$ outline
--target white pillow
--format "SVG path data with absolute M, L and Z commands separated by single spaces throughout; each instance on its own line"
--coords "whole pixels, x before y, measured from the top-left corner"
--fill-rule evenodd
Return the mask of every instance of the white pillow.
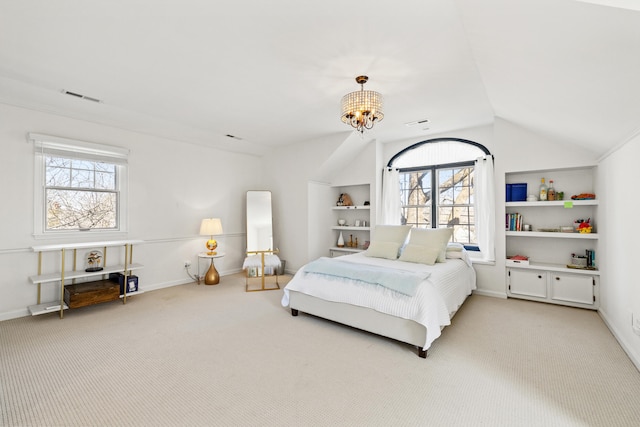
M 433 248 L 420 245 L 407 244 L 402 253 L 399 259 L 401 261 L 426 264 L 427 265 L 434 265 L 440 252 L 439 248 Z
M 390 242 L 374 241 L 370 243 L 370 244 L 368 249 L 364 252 L 365 256 L 395 260 L 398 258 L 398 254 L 400 246 L 401 245 L 395 242 Z
M 372 241 L 386 242 L 393 242 L 397 243 L 401 246 L 404 244 L 411 228 L 411 226 L 407 225 L 377 225 L 375 228 L 375 232 L 373 236 Z
M 463 259 L 465 250 L 463 245 L 460 243 L 455 242 L 451 242 L 447 244 L 446 253 L 446 258 L 449 259 Z
M 464 257 L 464 252 L 462 251 L 451 251 L 447 250 L 446 253 L 446 258 L 449 259 L 463 259 Z
M 453 228 L 423 229 L 413 228 L 411 234 L 409 244 L 424 246 L 430 248 L 435 248 L 439 251 L 437 261 L 441 263 L 446 262 L 446 249 L 453 232 Z
M 446 247 L 447 254 L 450 252 L 462 252 L 464 249 L 464 245 L 463 245 L 460 243 L 455 242 L 451 242 L 447 244 L 447 249 Z

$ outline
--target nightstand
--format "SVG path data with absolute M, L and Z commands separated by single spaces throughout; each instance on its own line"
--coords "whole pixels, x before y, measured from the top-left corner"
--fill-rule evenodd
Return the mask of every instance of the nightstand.
M 226 253 L 220 252 L 210 256 L 207 252 L 202 252 L 198 254 L 198 285 L 202 277 L 200 275 L 200 259 L 210 259 L 210 265 L 208 270 L 204 277 L 205 285 L 215 285 L 219 283 L 220 279 L 219 274 L 215 267 L 214 259 L 224 257 Z

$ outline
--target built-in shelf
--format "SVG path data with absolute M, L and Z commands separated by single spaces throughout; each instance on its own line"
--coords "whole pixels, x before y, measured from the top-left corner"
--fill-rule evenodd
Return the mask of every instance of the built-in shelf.
M 365 249 L 359 248 L 345 247 L 341 247 L 333 246 L 335 247 L 331 247 L 330 250 L 340 251 L 347 252 L 361 252 Z
M 597 233 L 561 232 L 550 232 L 528 231 L 506 231 L 506 236 L 513 237 L 536 238 L 548 238 L 571 239 L 577 239 L 596 240 L 599 238 Z
M 369 210 L 370 208 L 370 206 L 366 205 L 363 205 L 359 206 L 334 206 L 333 209 L 336 210 Z
M 371 224 L 371 207 L 368 203 L 370 199 L 370 184 L 356 184 L 353 185 L 331 187 L 335 196 L 335 200 L 339 200 L 343 194 L 348 194 L 353 202 L 354 206 L 330 206 L 329 214 L 331 219 L 329 226 L 333 242 L 330 244 L 329 253 L 331 257 L 346 255 L 363 251 L 362 247 L 366 242 L 370 240 Z M 341 235 L 346 246 L 340 247 L 336 246 L 340 240 Z M 348 246 L 349 242 L 356 246 Z M 343 220 L 345 225 L 339 225 Z
M 575 268 L 570 268 L 566 267 L 566 265 L 550 263 L 531 262 L 527 265 L 509 265 L 508 268 L 514 268 L 531 270 L 554 271 L 558 272 L 580 274 L 592 276 L 600 274 L 598 270 L 583 269 Z
M 528 264 L 506 262 L 507 296 L 590 309 L 599 309 L 600 271 L 595 269 L 567 267 L 574 257 L 584 257 L 599 253 L 599 233 L 578 233 L 574 227 L 575 222 L 588 221 L 594 230 L 602 231 L 597 223 L 599 199 L 572 199 L 566 195 L 597 194 L 596 179 L 596 166 L 549 170 L 510 172 L 505 174 L 505 184 L 524 184 L 528 195 L 537 194 L 542 177 L 554 181 L 555 193 L 564 192 L 565 200 L 539 201 L 505 201 L 505 225 L 509 228 L 505 232 L 505 253 L 511 256 L 520 255 L 528 258 Z M 592 259 L 594 267 L 598 267 L 598 258 Z M 535 231 L 514 231 L 518 229 L 530 228 Z M 570 230 L 563 233 L 562 229 Z
M 335 230 L 348 231 L 370 231 L 370 227 L 366 226 L 367 227 L 359 226 L 334 226 L 331 228 Z
M 542 201 L 528 202 L 526 201 L 508 202 L 505 203 L 506 207 L 565 207 L 569 208 L 571 206 L 597 206 L 600 202 L 596 199 L 591 199 L 589 200 L 571 200 L 549 201 Z

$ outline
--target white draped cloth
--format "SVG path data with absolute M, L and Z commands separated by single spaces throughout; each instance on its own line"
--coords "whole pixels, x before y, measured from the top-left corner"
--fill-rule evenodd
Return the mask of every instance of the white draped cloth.
M 401 220 L 402 212 L 401 197 L 399 179 L 399 170 L 395 168 L 386 168 L 383 170 L 382 195 L 382 207 L 379 224 L 388 225 L 401 225 Z
M 250 268 L 262 268 L 262 258 L 260 254 L 252 255 L 246 257 L 243 264 L 243 269 Z M 264 264 L 265 268 L 277 268 L 281 266 L 281 261 L 277 255 L 273 254 L 268 254 L 264 253 Z
M 495 261 L 495 196 L 494 163 L 491 154 L 483 157 L 478 158 L 475 163 L 475 184 L 474 182 L 476 221 L 476 235 L 479 248 L 484 260 L 489 261 Z

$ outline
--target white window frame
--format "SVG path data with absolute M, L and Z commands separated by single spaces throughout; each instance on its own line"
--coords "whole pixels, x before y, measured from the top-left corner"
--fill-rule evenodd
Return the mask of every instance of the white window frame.
M 120 237 L 127 234 L 128 230 L 128 160 L 129 150 L 125 148 L 35 133 L 28 133 L 28 141 L 34 143 L 34 238 L 68 237 L 86 237 L 90 235 L 100 235 L 101 239 L 109 236 Z M 84 159 L 95 161 L 102 161 L 116 165 L 117 172 L 116 187 L 118 194 L 118 226 L 115 230 L 91 229 L 85 231 L 75 230 L 47 230 L 45 226 L 46 217 L 45 182 L 45 157 L 52 154 L 65 158 Z

